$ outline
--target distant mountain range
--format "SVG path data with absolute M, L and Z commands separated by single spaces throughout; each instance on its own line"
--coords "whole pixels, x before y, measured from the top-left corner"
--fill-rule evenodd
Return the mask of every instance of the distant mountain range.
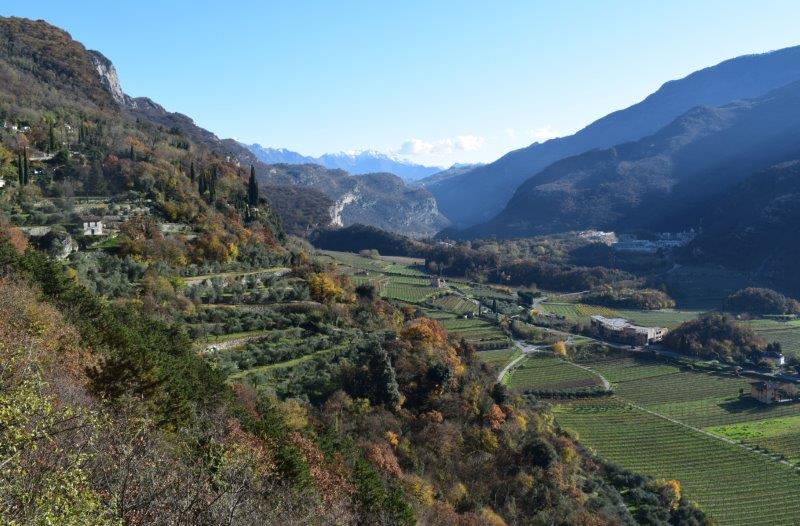
M 531 235 L 594 228 L 628 231 L 636 229 L 671 231 L 700 226 L 709 207 L 720 200 L 724 193 L 747 176 L 781 162 L 800 158 L 800 82 L 796 82 L 754 99 L 739 101 L 716 108 L 704 106 L 693 108 L 654 134 L 639 140 L 600 150 L 594 150 L 556 162 L 523 183 L 502 212 L 490 221 L 467 230 L 468 237 L 522 237 Z
M 756 97 L 800 79 L 800 46 L 769 53 L 739 57 L 693 73 L 682 79 L 669 82 L 642 101 L 626 109 L 609 114 L 571 136 L 551 140 L 511 152 L 492 163 L 425 186 L 436 196 L 441 211 L 457 225 L 466 226 L 488 221 L 503 209 L 518 187 L 527 179 L 535 176 L 549 165 L 564 158 L 599 148 L 607 148 L 653 134 L 695 106 L 721 106 L 737 100 Z
M 342 169 L 354 175 L 360 175 L 374 173 L 390 173 L 398 176 L 408 182 L 417 181 L 442 171 L 442 167 L 433 167 L 416 164 L 398 157 L 373 150 L 366 150 L 358 152 L 345 152 L 325 154 L 318 157 L 307 156 L 284 148 L 274 148 L 264 147 L 258 144 L 244 145 L 261 161 L 268 164 L 316 164 L 331 169 Z

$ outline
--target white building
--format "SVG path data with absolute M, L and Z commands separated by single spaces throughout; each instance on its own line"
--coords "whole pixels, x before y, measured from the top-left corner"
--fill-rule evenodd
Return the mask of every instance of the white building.
M 99 236 L 104 235 L 104 230 L 103 223 L 101 219 L 95 216 L 88 216 L 83 218 L 83 236 Z
M 661 341 L 668 331 L 666 328 L 637 326 L 622 318 L 607 318 L 603 316 L 595 315 L 591 317 L 591 322 L 600 332 L 605 337 L 639 345 L 644 345 L 654 342 Z
M 4 188 L 6 186 L 6 182 L 5 179 L 1 178 L 0 179 L 0 189 Z

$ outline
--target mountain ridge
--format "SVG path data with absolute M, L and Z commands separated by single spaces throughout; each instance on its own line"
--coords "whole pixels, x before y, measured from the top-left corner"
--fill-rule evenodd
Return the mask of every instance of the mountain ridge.
M 518 187 L 526 180 L 556 161 L 597 148 L 606 148 L 650 135 L 693 107 L 701 105 L 720 106 L 740 99 L 756 97 L 800 79 L 800 45 L 766 53 L 740 56 L 694 72 L 682 78 L 664 83 L 658 90 L 632 106 L 611 113 L 595 121 L 571 136 L 554 139 L 509 152 L 495 162 L 427 187 L 435 196 L 442 212 L 458 226 L 465 227 L 489 220 L 501 211 Z
M 350 152 L 327 153 L 317 157 L 307 156 L 285 148 L 270 148 L 255 143 L 243 145 L 248 149 L 261 161 L 270 164 L 317 164 L 330 169 L 342 169 L 353 175 L 362 175 L 370 173 L 391 173 L 400 177 L 407 182 L 417 181 L 441 171 L 442 167 L 427 166 L 414 163 L 395 155 L 385 153 L 375 150 L 365 150 Z
M 795 82 L 758 98 L 736 102 L 720 107 L 699 106 L 690 110 L 654 134 L 636 141 L 620 144 L 607 149 L 597 149 L 553 163 L 520 186 L 504 210 L 491 221 L 464 231 L 466 237 L 494 236 L 509 237 L 591 228 L 627 231 L 638 229 L 674 231 L 699 226 L 708 203 L 751 174 L 800 155 L 800 147 L 794 139 L 800 131 L 800 82 Z

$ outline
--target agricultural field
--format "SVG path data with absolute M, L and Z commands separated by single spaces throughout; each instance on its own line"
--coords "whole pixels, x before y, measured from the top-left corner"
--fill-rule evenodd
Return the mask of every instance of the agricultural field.
M 780 455 L 795 464 L 800 463 L 800 415 L 784 417 L 777 417 L 763 420 L 711 427 L 708 431 L 740 442 L 758 447 Z
M 474 344 L 480 349 L 488 347 L 501 348 L 508 346 L 510 342 L 507 336 L 496 326 L 482 319 L 468 319 L 452 318 L 439 320 L 445 329 L 452 334 Z
M 630 469 L 659 477 L 679 479 L 688 495 L 714 514 L 721 524 L 789 524 L 800 512 L 794 505 L 800 495 L 800 471 L 779 461 L 799 462 L 800 458 L 800 404 L 765 405 L 749 398 L 751 378 L 682 369 L 678 366 L 652 357 L 614 353 L 581 362 L 611 381 L 615 394 L 613 399 L 583 400 L 560 404 L 557 408 L 557 420 L 562 426 L 577 431 L 582 443 L 596 451 L 601 457 Z M 762 507 L 762 498 L 776 508 Z M 779 503 L 792 501 L 789 511 Z
M 608 398 L 577 401 L 556 405 L 556 418 L 561 425 L 577 433 L 582 443 L 607 460 L 631 470 L 656 477 L 680 480 L 686 496 L 713 514 L 720 525 L 766 525 L 793 524 L 800 513 L 800 473 L 793 468 L 741 447 L 632 406 L 620 398 Z
M 519 391 L 531 390 L 540 391 L 556 391 L 566 393 L 574 393 L 596 389 L 602 386 L 602 381 L 598 376 L 569 362 L 553 356 L 541 354 L 533 354 L 526 357 L 507 374 L 506 380 L 509 387 Z
M 800 320 L 780 321 L 766 319 L 750 320 L 744 323 L 752 329 L 767 342 L 777 342 L 781 345 L 783 352 L 787 355 L 800 357 Z
M 481 360 L 490 365 L 498 368 L 498 370 L 516 358 L 521 355 L 521 351 L 516 347 L 510 347 L 508 348 L 494 350 L 482 351 L 478 353 Z
M 687 310 L 669 309 L 645 311 L 635 310 L 617 309 L 616 314 L 620 317 L 627 319 L 633 323 L 638 325 L 654 327 L 665 327 L 670 329 L 674 328 L 683 323 L 697 318 L 704 311 L 694 310 Z
M 412 278 L 397 278 L 390 276 L 387 282 L 381 284 L 380 292 L 382 296 L 410 303 L 420 303 L 424 301 L 434 294 L 438 290 L 428 285 L 414 282 Z M 416 280 L 421 282 L 423 280 Z
M 718 268 L 691 266 L 686 265 L 674 269 L 666 273 L 662 277 L 670 296 L 675 299 L 679 306 L 683 308 L 708 309 L 718 308 L 729 294 L 744 287 L 754 285 L 745 274 L 735 271 Z
M 597 315 L 608 317 L 619 317 L 617 311 L 606 307 L 600 306 L 587 305 L 578 303 L 542 303 L 541 306 L 545 313 L 563 317 L 568 320 L 577 321 L 584 321 L 588 322 L 590 316 Z
M 431 301 L 432 305 L 442 310 L 458 314 L 465 314 L 470 312 L 477 313 L 478 307 L 475 303 L 461 296 L 451 294 L 442 296 Z
M 599 315 L 611 318 L 615 317 L 624 318 L 635 324 L 646 326 L 655 326 L 671 328 L 676 327 L 682 323 L 696 318 L 703 311 L 670 309 L 648 311 L 624 309 L 617 309 L 601 306 L 589 305 L 578 303 L 567 303 L 545 302 L 540 305 L 545 313 L 561 316 L 568 320 L 588 322 L 589 318 L 594 315 Z
M 618 396 L 648 409 L 696 427 L 701 428 L 795 415 L 800 415 L 800 404 L 785 404 L 767 406 L 749 398 L 751 378 L 682 370 L 677 366 L 652 359 L 625 357 L 598 361 L 588 365 L 611 381 Z M 800 427 L 798 427 L 796 440 L 800 441 Z

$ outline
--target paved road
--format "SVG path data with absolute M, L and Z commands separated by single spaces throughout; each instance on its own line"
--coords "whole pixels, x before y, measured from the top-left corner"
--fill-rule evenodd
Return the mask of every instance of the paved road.
M 530 345 L 515 339 L 514 342 L 515 346 L 520 350 L 522 354 L 507 364 L 499 373 L 497 379 L 498 382 L 502 382 L 502 380 L 508 372 L 512 369 L 522 360 L 528 355 L 542 351 L 540 350 L 545 346 L 540 346 Z

